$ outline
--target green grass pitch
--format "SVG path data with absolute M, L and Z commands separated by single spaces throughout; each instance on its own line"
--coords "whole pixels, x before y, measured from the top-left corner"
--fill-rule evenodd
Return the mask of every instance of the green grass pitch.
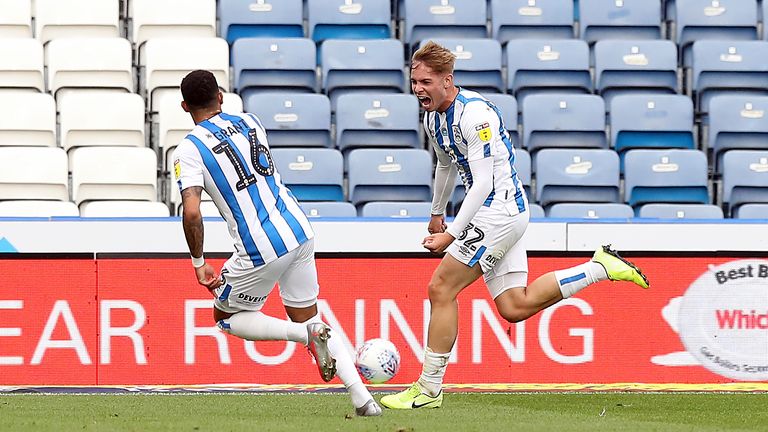
M 768 394 L 678 393 L 514 393 L 496 394 L 470 393 L 448 393 L 441 409 L 410 411 L 386 410 L 381 418 L 356 418 L 345 394 L 295 394 L 209 393 L 194 394 L 31 395 L 27 394 L 0 395 L 0 431 L 389 431 L 393 432 L 426 431 L 477 431 L 488 432 L 514 430 L 531 431 L 764 431 L 768 422 Z

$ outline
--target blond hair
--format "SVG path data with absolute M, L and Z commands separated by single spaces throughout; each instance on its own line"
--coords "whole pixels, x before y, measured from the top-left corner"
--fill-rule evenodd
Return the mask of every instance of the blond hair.
M 430 40 L 419 48 L 412 56 L 412 65 L 418 62 L 424 63 L 424 64 L 435 72 L 442 74 L 452 74 L 454 69 L 454 65 L 456 57 L 450 50 Z

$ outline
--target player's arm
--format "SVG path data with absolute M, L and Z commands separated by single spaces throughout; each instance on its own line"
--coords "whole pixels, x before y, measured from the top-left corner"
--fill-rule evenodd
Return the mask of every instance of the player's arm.
M 428 228 L 429 234 L 444 232 L 446 227 L 444 220 L 444 216 L 447 205 L 453 190 L 457 170 L 450 158 L 443 150 L 433 143 L 437 160 L 435 171 L 434 190 L 431 212 L 431 219 Z

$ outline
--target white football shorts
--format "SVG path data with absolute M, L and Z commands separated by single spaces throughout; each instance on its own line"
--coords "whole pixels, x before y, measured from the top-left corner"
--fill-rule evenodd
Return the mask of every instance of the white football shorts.
M 257 311 L 261 309 L 277 282 L 284 306 L 299 308 L 309 307 L 316 303 L 319 292 L 319 287 L 314 256 L 314 239 L 309 239 L 304 244 L 271 262 L 259 267 L 244 270 L 237 263 L 238 258 L 235 254 L 225 263 L 221 272 L 223 284 L 215 290 L 216 297 L 214 303 L 215 307 L 223 312 L 232 313 L 243 311 Z
M 483 277 L 493 299 L 508 289 L 527 286 L 528 267 L 526 250 L 522 238 L 527 228 L 530 216 L 530 211 L 519 213 L 511 214 L 504 209 L 493 209 L 489 207 L 481 207 L 466 228 L 459 236 L 445 251 L 453 257 L 470 267 L 479 264 L 483 272 Z

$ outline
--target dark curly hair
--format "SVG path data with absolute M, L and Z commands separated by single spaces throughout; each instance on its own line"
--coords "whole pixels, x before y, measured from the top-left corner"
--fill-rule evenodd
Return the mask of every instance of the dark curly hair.
M 190 109 L 199 109 L 206 108 L 215 102 L 219 91 L 219 87 L 215 77 L 211 72 L 204 70 L 195 70 L 186 75 L 181 84 L 181 90 L 184 101 L 186 102 Z

